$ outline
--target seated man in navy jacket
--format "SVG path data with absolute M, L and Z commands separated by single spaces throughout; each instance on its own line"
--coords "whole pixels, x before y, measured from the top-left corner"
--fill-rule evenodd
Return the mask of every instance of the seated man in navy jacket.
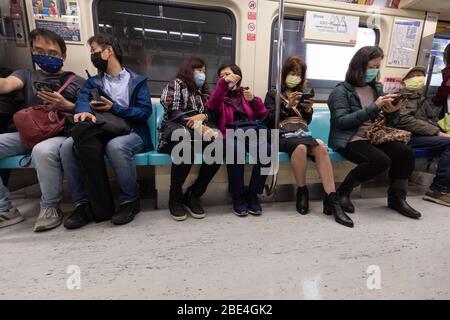
M 112 217 L 111 222 L 117 225 L 125 224 L 133 220 L 134 216 L 140 211 L 139 196 L 136 169 L 133 157 L 136 153 L 144 152 L 152 149 L 150 131 L 147 122 L 152 112 L 151 100 L 146 78 L 122 67 L 122 52 L 118 40 L 107 34 L 98 34 L 87 40 L 91 50 L 91 61 L 99 71 L 98 75 L 87 80 L 78 97 L 74 119 L 75 122 L 89 121 L 93 123 L 97 120 L 93 112 L 109 112 L 125 120 L 131 128 L 131 133 L 114 138 L 106 144 L 105 151 L 117 178 L 120 191 L 119 201 L 120 205 L 119 209 Z M 87 224 L 92 216 L 87 193 L 84 187 L 76 160 L 72 151 L 73 139 L 69 138 L 63 145 L 61 149 L 61 156 L 63 167 L 69 182 L 73 200 L 76 205 L 76 210 L 65 222 L 65 227 L 69 229 L 79 228 Z M 97 106 L 92 101 L 92 89 L 97 89 L 104 106 Z

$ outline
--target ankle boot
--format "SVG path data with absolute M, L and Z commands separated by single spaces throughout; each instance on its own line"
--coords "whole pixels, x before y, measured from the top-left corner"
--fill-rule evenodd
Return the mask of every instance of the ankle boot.
M 355 208 L 351 201 L 350 196 L 350 195 L 354 188 L 360 185 L 361 184 L 357 179 L 353 177 L 351 173 L 350 173 L 341 184 L 337 190 L 337 193 L 339 197 L 339 201 L 341 205 L 343 210 L 348 213 L 353 213 L 355 212 Z
M 308 214 L 309 210 L 309 194 L 307 186 L 303 186 L 305 187 L 298 187 L 297 189 L 296 202 L 296 209 L 299 214 L 304 215 Z
M 335 219 L 336 222 L 343 225 L 347 227 L 353 228 L 354 224 L 350 217 L 347 216 L 343 210 L 340 203 L 338 194 L 336 193 L 330 193 L 330 194 L 326 196 L 323 202 L 323 210 L 324 214 L 329 215 L 333 215 Z
M 406 202 L 406 198 L 408 185 L 408 179 L 392 179 L 388 192 L 388 207 L 396 211 L 405 216 L 410 218 L 417 219 L 421 217 L 421 213 L 414 209 Z

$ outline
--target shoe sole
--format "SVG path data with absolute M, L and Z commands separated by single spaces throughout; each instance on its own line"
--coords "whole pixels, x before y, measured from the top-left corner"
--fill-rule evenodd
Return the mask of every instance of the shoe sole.
M 171 215 L 172 218 L 176 221 L 183 221 L 187 219 L 187 215 L 181 216 L 175 216 Z
M 2 228 L 14 225 L 24 221 L 26 219 L 22 216 L 20 216 L 13 219 L 9 220 L 8 220 L 0 224 L 0 228 Z
M 262 211 L 258 211 L 254 212 L 249 210 L 248 213 L 249 214 L 253 215 L 254 216 L 260 216 L 262 215 Z
M 68 226 L 64 225 L 64 229 L 65 228 L 68 230 L 74 230 L 79 229 L 87 225 L 88 224 L 90 223 L 88 222 L 84 224 L 79 226 L 71 227 L 73 226 Z
M 206 213 L 202 214 L 197 214 L 192 211 L 188 206 L 184 205 L 184 209 L 194 218 L 197 219 L 202 219 L 206 217 Z
M 53 226 L 49 226 L 35 227 L 33 230 L 33 231 L 38 233 L 41 232 L 52 230 L 58 227 L 62 224 L 62 220 L 61 219 L 60 223 L 57 224 Z
M 442 205 L 449 207 L 450 207 L 450 203 L 448 203 L 444 201 L 428 196 L 424 196 L 423 199 L 423 200 L 431 202 Z
M 244 213 L 237 213 L 237 212 L 233 210 L 232 212 L 234 212 L 232 213 L 239 217 L 246 217 L 248 216 L 248 212 Z

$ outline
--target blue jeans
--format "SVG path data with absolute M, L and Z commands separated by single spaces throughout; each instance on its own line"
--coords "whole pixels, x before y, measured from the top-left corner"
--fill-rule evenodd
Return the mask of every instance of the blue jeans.
M 135 200 L 139 197 L 139 188 L 137 182 L 137 177 L 136 168 L 133 157 L 135 154 L 143 151 L 145 147 L 142 138 L 134 132 L 127 135 L 118 137 L 108 142 L 106 146 L 106 155 L 110 161 L 117 178 L 120 192 L 119 198 L 120 204 L 131 202 Z M 68 138 L 63 144 L 60 151 L 61 159 L 64 171 L 67 178 L 74 203 L 78 206 L 88 202 L 87 197 L 77 163 L 76 159 L 73 153 L 73 138 Z
M 413 136 L 409 145 L 413 148 L 423 149 L 428 150 L 434 152 L 436 157 L 439 157 L 439 161 L 437 171 L 432 185 L 431 186 L 432 189 L 445 193 L 450 193 L 450 138 L 434 136 Z
M 238 155 L 246 154 L 244 153 L 247 152 L 251 154 L 256 162 L 253 167 L 250 182 L 248 189 L 249 192 L 255 194 L 261 194 L 263 193 L 267 175 L 263 175 L 261 171 L 262 168 L 268 168 L 271 166 L 271 162 L 263 164 L 259 156 L 259 150 L 261 149 L 265 151 L 267 156 L 270 156 L 272 152 L 270 143 L 266 140 L 260 139 L 258 138 L 256 142 L 256 149 L 252 150 L 250 147 L 250 142 L 239 139 L 226 139 L 225 146 L 225 153 L 234 152 L 234 162 L 231 164 L 227 164 L 229 191 L 233 196 L 242 196 L 245 192 L 244 177 L 245 165 L 237 162 L 243 160 L 238 158 Z M 258 152 L 258 154 L 252 154 L 252 151 Z
M 0 134 L 0 159 L 11 156 L 24 155 L 31 154 L 36 170 L 42 195 L 41 202 L 41 208 L 57 207 L 62 199 L 63 189 L 63 173 L 59 153 L 61 146 L 67 137 L 58 137 L 50 138 L 38 144 L 31 150 L 23 146 L 20 141 L 19 132 L 13 133 Z M 12 207 L 11 201 L 9 199 L 9 192 L 0 177 L 0 212 L 8 210 Z

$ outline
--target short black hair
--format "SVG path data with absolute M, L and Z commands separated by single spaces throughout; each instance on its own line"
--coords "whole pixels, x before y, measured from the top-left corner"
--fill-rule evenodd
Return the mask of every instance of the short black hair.
M 242 80 L 242 71 L 240 68 L 240 67 L 233 63 L 228 63 L 230 64 L 224 64 L 218 68 L 218 75 L 220 78 L 221 71 L 227 68 L 230 68 L 233 73 L 240 76 L 241 78 L 241 79 L 237 84 L 236 83 L 237 87 L 240 87 Z
M 109 34 L 103 33 L 99 33 L 89 38 L 87 42 L 90 46 L 94 41 L 96 43 L 104 49 L 108 46 L 112 46 L 115 55 L 121 64 L 122 64 L 123 54 L 123 52 L 119 42 L 118 39 L 113 36 Z
M 32 47 L 34 42 L 39 36 L 44 38 L 45 40 L 57 43 L 61 50 L 62 54 L 66 54 L 67 48 L 64 39 L 53 31 L 41 28 L 37 28 L 37 29 L 32 30 L 29 36 L 30 40 L 30 46 Z
M 384 52 L 380 47 L 376 46 L 365 46 L 358 50 L 353 57 L 350 63 L 346 76 L 346 81 L 353 86 L 361 87 L 366 85 L 366 77 L 367 69 L 369 61 L 378 58 L 384 58 Z M 377 82 L 376 77 L 372 83 Z

